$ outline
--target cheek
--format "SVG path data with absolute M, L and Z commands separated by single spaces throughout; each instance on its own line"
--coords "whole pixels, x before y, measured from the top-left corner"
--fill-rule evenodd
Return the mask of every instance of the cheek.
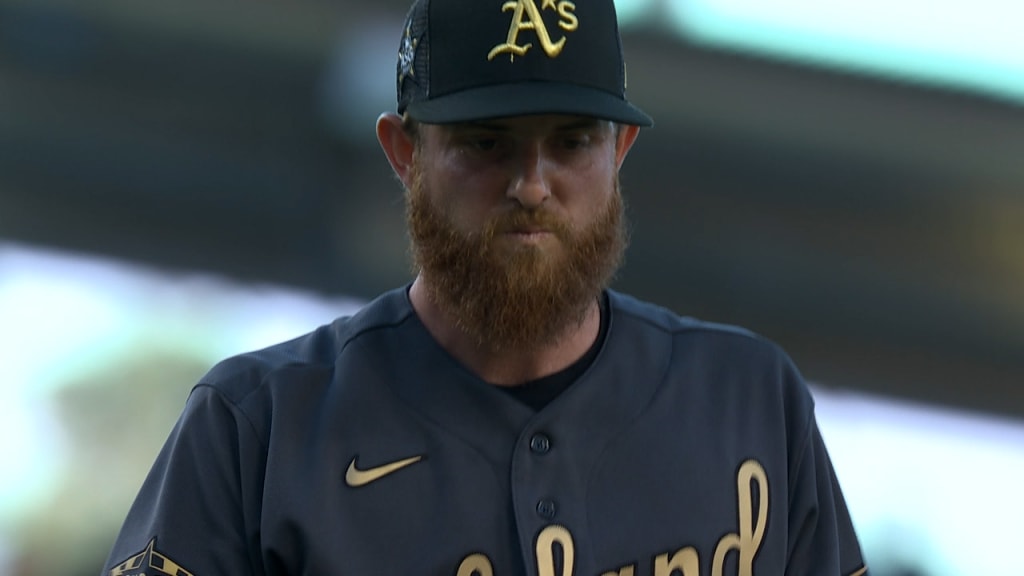
M 615 172 L 602 170 L 589 173 L 584 177 L 569 178 L 566 182 L 568 192 L 561 201 L 569 214 L 577 215 L 577 225 L 589 223 L 604 213 L 605 208 L 617 192 L 616 176 Z
M 457 230 L 463 233 L 477 232 L 493 214 L 495 203 L 490 199 L 493 195 L 486 183 L 482 182 L 479 175 L 463 174 L 448 172 L 441 174 L 436 172 L 425 179 L 423 192 L 427 195 L 441 215 Z
M 429 182 L 432 194 L 438 203 L 446 212 L 454 217 L 469 219 L 469 223 L 473 224 L 491 215 L 497 206 L 501 205 L 505 197 L 505 190 L 503 181 L 497 171 L 457 169 L 450 170 L 436 170 Z

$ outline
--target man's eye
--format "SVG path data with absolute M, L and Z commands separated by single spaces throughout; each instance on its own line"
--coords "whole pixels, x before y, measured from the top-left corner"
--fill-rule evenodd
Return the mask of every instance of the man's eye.
M 564 138 L 562 144 L 563 148 L 571 150 L 582 148 L 588 145 L 591 139 L 585 136 L 569 136 Z
M 459 146 L 465 150 L 475 152 L 491 152 L 496 150 L 500 145 L 498 138 L 482 135 L 469 135 L 459 139 Z

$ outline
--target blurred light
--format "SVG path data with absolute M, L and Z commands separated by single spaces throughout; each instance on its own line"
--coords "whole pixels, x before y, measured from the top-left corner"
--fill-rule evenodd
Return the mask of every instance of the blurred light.
M 95 491 L 87 479 L 110 477 L 102 462 L 88 462 L 101 470 L 71 469 L 91 452 L 101 453 L 116 466 L 118 480 L 147 470 L 169 428 L 160 430 L 152 446 L 144 443 L 142 461 L 117 452 L 114 446 L 83 447 L 59 415 L 60 393 L 95 374 L 110 374 L 109 368 L 143 361 L 155 351 L 172 350 L 207 367 L 224 357 L 290 339 L 358 308 L 356 300 L 319 298 L 299 291 L 270 286 L 243 286 L 209 275 L 177 275 L 100 258 L 83 257 L 0 243 L 0 436 L 0 574 L 18 557 L 16 538 L 23 524 L 45 525 L 59 494 Z M 110 382 L 112 393 L 129 388 L 139 398 L 160 397 L 160 391 L 145 392 L 146 381 Z M 105 414 L 92 414 L 84 421 L 123 422 L 125 398 Z M 117 501 L 125 506 L 102 513 L 122 518 L 134 493 L 124 493 Z M 184 404 L 184 394 L 178 403 L 161 408 L 172 421 Z M 112 519 L 94 516 L 87 521 L 102 528 Z M 94 507 L 104 507 L 100 496 L 93 493 Z M 184 391 L 195 382 L 181 382 Z
M 320 86 L 320 113 L 326 124 L 336 135 L 353 143 L 375 145 L 373 123 L 381 112 L 394 111 L 397 107 L 396 82 L 397 58 L 403 23 L 402 16 L 395 16 L 387 21 L 368 19 L 359 20 L 359 27 L 340 31 L 328 56 Z
M 870 564 L 891 566 L 891 571 L 912 569 L 921 574 L 965 575 L 1009 573 L 1013 556 L 1004 552 L 1020 544 L 1020 518 L 1024 517 L 1024 499 L 1021 495 L 1021 480 L 1024 476 L 1024 423 L 892 401 L 863 395 L 815 389 L 818 419 Z
M 1002 97 L 1024 99 L 1024 36 L 1019 30 L 1024 17 L 1024 3 L 1013 0 L 753 0 L 665 0 L 677 31 L 699 43 L 931 83 L 987 92 Z
M 0 439 L 0 474 L 4 479 L 4 488 L 0 493 L 0 519 L 23 513 L 52 488 L 57 475 L 61 449 L 56 424 L 46 402 L 59 371 L 80 369 L 92 356 L 75 352 L 102 346 L 114 346 L 127 335 L 122 312 L 118 307 L 116 294 L 102 294 L 99 286 L 81 286 L 81 280 L 95 270 L 84 270 L 81 263 L 66 263 L 63 267 L 52 259 L 35 258 L 27 252 L 0 246 L 0 341 L 0 348 L 4 353 L 0 368 Z
M 630 28 L 642 22 L 652 20 L 656 14 L 660 0 L 615 0 L 616 11 L 620 29 L 625 30 Z

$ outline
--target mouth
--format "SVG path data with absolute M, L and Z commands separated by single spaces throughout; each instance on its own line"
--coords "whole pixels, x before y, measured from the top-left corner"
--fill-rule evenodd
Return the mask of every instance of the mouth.
M 534 244 L 542 242 L 553 236 L 553 232 L 548 229 L 539 227 L 519 227 L 505 230 L 502 235 L 507 238 L 515 242 L 519 242 L 527 244 Z
M 559 235 L 559 223 L 545 220 L 551 219 L 542 215 L 515 214 L 499 224 L 497 228 L 497 233 L 504 237 L 521 241 L 534 242 Z
M 507 230 L 506 233 L 513 234 L 521 234 L 526 235 L 539 234 L 543 234 L 552 233 L 549 229 L 541 227 L 515 227 Z
M 553 224 L 532 219 L 529 220 L 523 219 L 524 220 L 507 222 L 503 227 L 506 232 L 515 233 L 545 233 L 552 232 Z

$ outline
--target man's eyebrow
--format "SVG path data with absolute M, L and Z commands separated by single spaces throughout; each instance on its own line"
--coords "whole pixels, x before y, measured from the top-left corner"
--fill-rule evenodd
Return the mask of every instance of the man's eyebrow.
M 497 132 L 509 132 L 513 130 L 513 127 L 503 123 L 485 120 L 469 121 L 450 125 L 450 129 L 454 132 L 470 132 L 476 130 L 481 130 Z M 606 121 L 596 118 L 582 117 L 582 118 L 570 120 L 563 124 L 555 126 L 553 131 L 560 132 L 568 132 L 582 130 L 591 130 L 599 128 Z
M 450 129 L 454 132 L 468 132 L 476 130 L 481 130 L 507 132 L 511 129 L 507 126 L 486 121 L 470 121 L 450 125 Z
M 581 119 L 566 123 L 557 127 L 556 130 L 561 131 L 592 130 L 599 128 L 605 121 L 595 118 L 581 118 Z

